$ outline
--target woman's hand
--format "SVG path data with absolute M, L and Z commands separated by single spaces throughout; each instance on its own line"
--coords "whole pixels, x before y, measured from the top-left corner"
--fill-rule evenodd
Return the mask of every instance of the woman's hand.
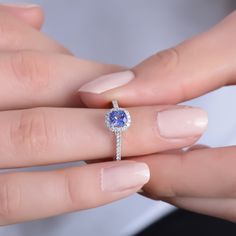
M 81 160 L 91 160 L 102 159 L 107 160 L 98 164 L 91 164 L 82 166 L 51 171 L 42 171 L 24 172 L 19 169 L 15 172 L 6 171 L 2 170 L 0 177 L 0 225 L 8 224 L 46 217 L 72 211 L 94 207 L 120 199 L 138 191 L 149 179 L 149 168 L 145 163 L 133 161 L 109 162 L 114 154 L 114 135 L 105 127 L 104 120 L 105 110 L 101 109 L 68 108 L 82 105 L 77 96 L 77 89 L 83 84 L 101 75 L 123 70 L 121 67 L 76 59 L 69 51 L 53 40 L 48 38 L 38 30 L 42 24 L 43 17 L 41 9 L 37 6 L 25 7 L 0 5 L 0 92 L 1 96 L 0 105 L 0 168 L 13 168 L 53 164 Z M 153 106 L 153 107 L 129 108 L 133 121 L 129 132 L 124 133 L 124 156 L 134 156 L 142 154 L 149 154 L 190 145 L 196 141 L 205 130 L 207 123 L 206 113 L 200 109 L 177 106 Z M 186 127 L 185 133 L 180 129 L 176 129 L 174 134 L 168 134 L 167 138 L 162 137 L 164 133 L 169 131 L 164 117 L 168 117 L 168 114 L 160 113 L 163 109 L 175 111 L 179 115 L 180 127 Z M 174 140 L 168 137 L 175 135 Z M 169 121 L 173 118 L 169 116 Z
M 132 69 L 134 73 L 132 77 L 130 71 L 117 74 L 113 74 L 100 78 L 82 86 L 79 92 L 84 103 L 91 107 L 100 107 L 105 105 L 112 99 L 118 99 L 121 105 L 126 106 L 148 105 L 159 104 L 174 104 L 194 98 L 223 86 L 236 84 L 236 12 L 234 12 L 223 21 L 207 32 L 193 38 L 175 47 L 159 53 L 151 57 Z M 235 193 L 236 185 L 236 173 L 235 169 L 236 163 L 236 146 L 223 148 L 206 148 L 175 153 L 161 153 L 134 159 L 145 162 L 149 165 L 151 172 L 151 179 L 148 184 L 144 187 L 144 191 L 153 198 L 162 199 L 177 206 L 198 212 L 227 219 L 236 222 L 236 197 Z M 174 125 L 178 126 L 178 118 Z

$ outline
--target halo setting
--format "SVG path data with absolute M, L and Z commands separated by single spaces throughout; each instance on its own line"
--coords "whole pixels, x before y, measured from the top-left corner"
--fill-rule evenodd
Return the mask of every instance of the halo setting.
M 105 115 L 105 123 L 109 130 L 115 133 L 116 139 L 116 155 L 115 160 L 119 161 L 120 159 L 121 161 L 121 145 L 122 137 L 121 133 L 129 128 L 131 124 L 131 117 L 129 112 L 125 109 L 118 106 L 118 102 L 114 100 L 113 102 L 112 100 L 113 108 L 108 111 Z
M 106 126 L 113 132 L 124 131 L 129 127 L 130 127 L 131 122 L 131 118 L 129 112 L 126 110 L 122 108 L 113 108 L 108 112 L 106 113 L 105 120 Z

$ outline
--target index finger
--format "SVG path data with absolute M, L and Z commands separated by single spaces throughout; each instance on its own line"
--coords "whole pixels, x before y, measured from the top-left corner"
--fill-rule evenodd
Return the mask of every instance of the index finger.
M 194 98 L 226 85 L 232 84 L 236 82 L 236 48 L 235 44 L 236 36 L 235 26 L 236 20 L 236 12 L 234 12 L 223 21 L 209 31 L 184 42 L 177 46 L 154 55 L 135 67 L 130 71 L 107 75 L 99 78 L 82 86 L 79 91 L 82 99 L 87 106 L 92 107 L 100 107 L 106 105 L 109 100 L 118 99 L 123 106 L 128 106 L 160 104 L 174 104 Z
M 115 154 L 115 135 L 105 127 L 105 115 L 107 111 L 103 109 L 84 109 L 62 108 L 36 108 L 31 109 L 0 112 L 0 167 L 4 168 L 51 164 L 62 162 L 108 158 L 114 159 Z M 207 116 L 206 112 L 198 108 L 194 108 L 179 106 L 155 106 L 149 107 L 128 108 L 131 115 L 131 127 L 126 131 L 122 132 L 122 157 L 133 156 L 143 154 L 148 154 L 166 150 L 181 148 L 192 144 L 200 137 L 205 130 L 207 125 Z

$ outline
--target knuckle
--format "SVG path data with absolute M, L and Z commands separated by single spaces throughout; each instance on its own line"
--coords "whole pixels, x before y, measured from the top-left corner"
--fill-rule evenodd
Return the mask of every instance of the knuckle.
M 13 75 L 17 81 L 21 85 L 34 91 L 41 90 L 45 89 L 48 85 L 50 78 L 50 68 L 49 63 L 46 62 L 40 55 L 30 51 L 17 51 L 19 52 L 12 53 L 12 54 L 9 58 L 10 70 L 12 71 Z
M 22 111 L 19 121 L 11 125 L 10 132 L 11 142 L 17 154 L 18 151 L 22 152 L 28 156 L 36 156 L 40 154 L 44 153 L 48 146 L 49 139 L 48 130 L 48 126 L 46 116 L 44 110 L 39 108 L 31 109 Z
M 17 44 L 17 37 L 13 37 L 16 36 L 16 32 L 19 30 L 15 27 L 14 26 L 11 21 L 7 21 L 9 20 L 5 17 L 6 16 L 0 15 L 0 30 L 1 44 L 4 46 L 2 47 L 7 46 L 11 48 Z
M 3 12 L 1 12 L 0 17 L 0 34 L 1 48 L 6 49 L 6 47 L 9 49 L 17 49 L 21 47 L 22 37 L 22 31 L 20 26 L 19 28 L 18 22 L 13 19 L 10 15 L 6 14 Z
M 179 48 L 177 47 L 173 47 L 157 53 L 155 54 L 154 55 L 154 59 L 155 59 L 157 63 L 155 63 L 161 67 L 161 68 L 165 70 L 165 72 L 170 72 L 175 69 L 178 65 L 180 61 L 180 55 Z
M 77 174 L 75 174 L 73 170 L 63 171 L 64 183 L 64 190 L 65 202 L 67 203 L 68 209 L 72 210 L 76 209 L 80 209 L 84 207 L 86 204 L 88 200 L 89 199 L 84 199 L 83 201 L 83 194 L 80 194 L 77 187 L 74 186 L 78 185 L 77 186 L 81 184 L 80 180 L 76 178 Z M 77 179 L 77 181 L 75 181 L 76 179 Z
M 63 172 L 64 180 L 64 202 L 66 203 L 68 211 L 78 210 L 82 210 L 87 208 L 91 208 L 97 206 L 97 202 L 99 201 L 99 196 L 96 197 L 92 192 L 95 192 L 89 188 L 91 187 L 85 183 L 86 181 L 82 178 L 78 178 L 78 170 L 76 169 L 71 169 Z M 86 189 L 86 194 L 81 191 L 81 189 Z M 80 186 L 80 188 L 77 187 Z
M 181 101 L 189 99 L 190 95 L 189 94 L 189 85 L 190 81 L 187 79 L 179 79 L 177 74 L 181 73 L 181 69 L 183 60 L 183 53 L 185 50 L 185 44 L 181 44 L 177 46 L 166 50 L 165 50 L 154 55 L 156 61 L 156 65 L 160 66 L 161 70 L 161 72 L 164 78 L 167 78 L 173 81 L 174 86 L 171 86 L 172 95 L 173 94 L 178 94 L 179 98 L 177 98 Z M 173 98 L 176 99 L 176 97 Z M 178 81 L 175 80 L 177 79 Z
M 70 206 L 74 207 L 76 200 L 74 199 L 76 199 L 72 185 L 71 177 L 69 173 L 69 172 L 65 171 L 67 172 L 64 172 L 64 190 L 65 196 L 64 194 L 66 201 L 64 202 L 68 202 L 69 207 L 70 209 Z
M 189 190 L 188 181 L 185 181 L 182 176 L 182 173 L 185 168 L 186 164 L 186 162 L 188 159 L 188 154 L 186 153 L 182 153 L 180 154 L 176 154 L 175 157 L 174 166 L 176 166 L 176 175 L 171 177 L 167 188 L 167 193 L 169 193 L 165 196 L 172 197 L 181 197 L 188 193 L 184 193 Z
M 4 223 L 4 221 L 7 221 L 14 216 L 19 208 L 20 204 L 20 190 L 19 186 L 16 185 L 14 180 L 11 178 L 7 178 L 9 179 L 4 178 L 4 179 L 0 181 L 0 216 L 1 220 L 0 224 Z

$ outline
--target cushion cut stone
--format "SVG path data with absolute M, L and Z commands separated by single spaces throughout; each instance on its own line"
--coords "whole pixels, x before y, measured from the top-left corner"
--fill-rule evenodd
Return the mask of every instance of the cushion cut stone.
M 114 110 L 116 111 L 112 111 L 109 115 L 109 119 L 110 125 L 114 127 L 121 128 L 125 126 L 127 124 L 128 120 L 126 113 L 122 110 Z

